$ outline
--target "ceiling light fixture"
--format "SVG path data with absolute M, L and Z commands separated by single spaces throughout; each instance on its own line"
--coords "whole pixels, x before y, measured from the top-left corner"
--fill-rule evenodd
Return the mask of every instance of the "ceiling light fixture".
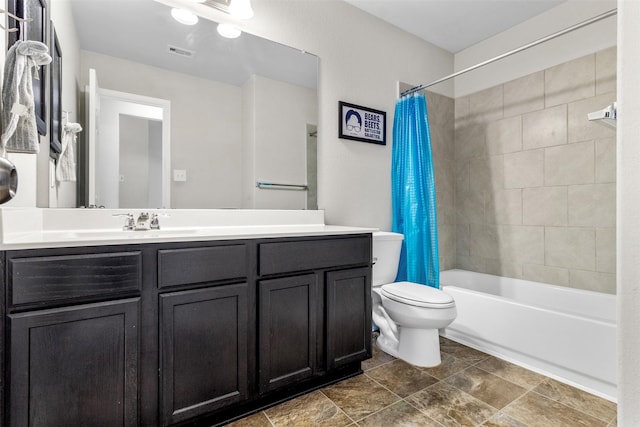
M 172 17 L 177 21 L 185 25 L 195 25 L 198 21 L 198 16 L 188 10 L 176 8 L 172 8 L 171 13 Z
M 236 18 L 241 19 L 248 19 L 253 18 L 254 12 L 251 6 L 250 0 L 231 0 L 228 8 L 230 15 Z
M 229 24 L 221 23 L 217 25 L 217 31 L 222 37 L 233 39 L 239 37 L 242 33 L 240 29 Z

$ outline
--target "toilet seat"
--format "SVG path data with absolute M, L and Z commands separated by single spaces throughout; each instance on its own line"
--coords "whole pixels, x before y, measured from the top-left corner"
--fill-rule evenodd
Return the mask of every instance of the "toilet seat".
M 449 308 L 455 306 L 454 298 L 442 291 L 429 286 L 422 285 L 410 282 L 395 282 L 397 283 L 386 284 L 381 287 L 381 293 L 386 297 L 397 302 L 414 306 L 441 309 Z

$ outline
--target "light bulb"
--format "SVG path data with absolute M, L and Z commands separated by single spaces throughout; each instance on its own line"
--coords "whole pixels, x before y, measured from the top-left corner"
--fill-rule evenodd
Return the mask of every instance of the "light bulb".
M 185 25 L 195 25 L 198 21 L 198 16 L 191 12 L 185 9 L 173 8 L 171 12 L 172 17 L 179 22 Z
M 217 32 L 222 36 L 226 38 L 230 38 L 231 39 L 239 37 L 241 34 L 241 30 L 229 24 L 220 23 L 217 27 Z
M 229 7 L 229 13 L 234 17 L 240 19 L 250 19 L 254 14 L 253 10 L 251 6 L 250 0 L 231 0 Z

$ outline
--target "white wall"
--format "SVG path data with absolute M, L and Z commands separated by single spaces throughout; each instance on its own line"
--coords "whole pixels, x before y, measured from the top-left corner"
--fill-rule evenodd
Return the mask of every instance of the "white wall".
M 463 96 L 569 61 L 616 45 L 616 18 L 613 16 L 532 48 L 455 78 L 455 98 Z M 570 0 L 558 6 L 510 29 L 455 54 L 455 71 L 461 70 L 527 44 L 610 10 L 616 8 L 616 0 Z
M 243 143 L 245 150 L 245 160 L 254 164 L 244 191 L 248 191 L 246 202 L 243 207 L 265 209 L 306 209 L 306 191 L 269 190 L 260 189 L 255 186 L 256 181 L 300 185 L 306 184 L 306 136 L 308 124 L 317 124 L 317 96 L 314 90 L 254 75 L 243 85 L 243 100 L 249 104 L 243 107 L 249 116 L 244 126 Z M 247 158 L 250 154 L 253 160 Z
M 640 1 L 618 0 L 618 86 L 617 165 L 617 259 L 618 357 L 619 361 L 618 378 L 618 426 L 640 426 L 640 346 L 640 335 L 638 331 L 640 320 L 640 231 L 638 216 L 640 209 L 640 96 L 640 78 L 640 52 L 637 42 L 640 38 Z

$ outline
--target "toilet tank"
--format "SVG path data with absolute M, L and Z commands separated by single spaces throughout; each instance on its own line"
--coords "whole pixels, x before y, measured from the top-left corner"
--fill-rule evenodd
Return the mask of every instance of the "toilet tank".
M 374 287 L 394 282 L 397 275 L 398 266 L 402 243 L 404 236 L 398 233 L 379 231 L 371 234 L 373 239 L 372 243 L 373 261 L 374 261 L 372 283 Z

